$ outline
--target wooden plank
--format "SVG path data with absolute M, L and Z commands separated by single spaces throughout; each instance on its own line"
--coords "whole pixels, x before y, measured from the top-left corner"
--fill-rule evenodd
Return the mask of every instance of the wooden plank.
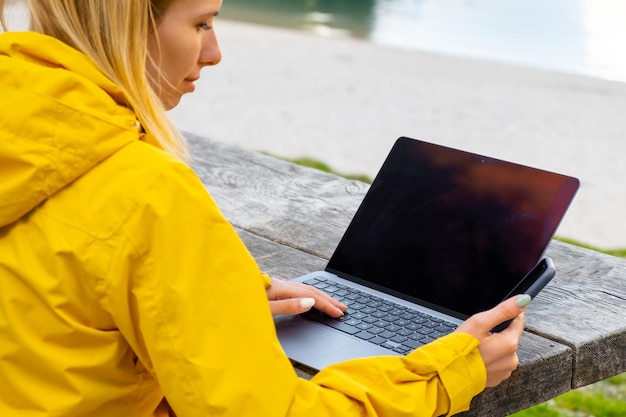
M 270 157 L 194 136 L 188 136 L 194 157 L 194 168 L 230 222 L 240 228 L 324 258 L 329 258 L 368 188 L 367 184 L 344 179 L 312 169 L 305 168 Z
M 321 258 L 276 242 L 244 230 L 240 229 L 236 229 L 248 249 L 259 265 L 262 271 L 273 277 L 287 280 L 316 270 L 320 270 L 324 268 L 326 264 L 326 260 Z
M 554 259 L 557 270 L 557 276 L 534 301 L 531 312 L 528 316 L 527 327 L 537 334 L 570 346 L 574 351 L 572 388 L 577 388 L 621 373 L 626 372 L 626 282 L 626 260 L 560 242 L 553 241 L 547 252 Z

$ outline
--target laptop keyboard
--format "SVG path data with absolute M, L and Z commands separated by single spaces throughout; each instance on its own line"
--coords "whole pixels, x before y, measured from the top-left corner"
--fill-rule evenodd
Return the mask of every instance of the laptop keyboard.
M 348 311 L 343 317 L 335 319 L 315 309 L 301 315 L 359 338 L 392 350 L 401 354 L 406 354 L 417 348 L 453 331 L 458 325 L 428 314 L 358 290 L 325 277 L 314 277 L 303 282 L 327 293 L 348 306 Z

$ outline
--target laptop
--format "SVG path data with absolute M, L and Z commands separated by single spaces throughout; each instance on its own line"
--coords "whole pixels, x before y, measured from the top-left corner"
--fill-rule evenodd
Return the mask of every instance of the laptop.
M 318 287 L 348 305 L 348 313 L 340 319 L 334 319 L 314 309 L 302 315 L 275 317 L 275 323 L 280 342 L 290 360 L 316 371 L 337 362 L 360 357 L 384 355 L 403 355 L 453 330 L 471 314 L 491 308 L 507 297 L 538 264 L 545 264 L 544 254 L 579 187 L 579 180 L 573 177 L 401 136 L 393 146 L 324 270 L 292 279 Z

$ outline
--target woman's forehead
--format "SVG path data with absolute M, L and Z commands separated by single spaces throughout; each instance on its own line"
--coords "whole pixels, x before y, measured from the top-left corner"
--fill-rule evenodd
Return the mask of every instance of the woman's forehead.
M 153 0 L 153 4 L 156 9 L 162 11 L 172 8 L 179 10 L 185 10 L 190 13 L 199 14 L 211 14 L 213 15 L 218 12 L 222 4 L 222 0 Z

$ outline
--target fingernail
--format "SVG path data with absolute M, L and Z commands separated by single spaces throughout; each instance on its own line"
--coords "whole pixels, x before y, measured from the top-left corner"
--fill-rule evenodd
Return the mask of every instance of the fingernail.
M 300 304 L 301 308 L 305 309 L 306 308 L 310 308 L 315 304 L 315 300 L 312 298 L 304 298 L 300 300 Z
M 522 294 L 524 295 L 520 295 L 516 300 L 516 305 L 517 303 L 518 307 L 523 308 L 527 306 L 532 300 L 531 296 L 527 294 Z

